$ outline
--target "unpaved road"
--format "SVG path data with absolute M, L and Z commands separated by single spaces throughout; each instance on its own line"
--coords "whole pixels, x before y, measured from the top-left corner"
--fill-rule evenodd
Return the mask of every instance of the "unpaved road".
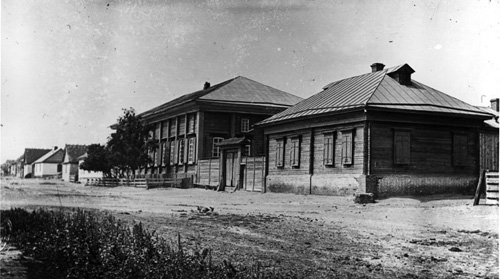
M 286 270 L 297 270 L 302 277 L 316 278 L 346 277 L 387 278 L 498 278 L 498 238 L 499 222 L 498 207 L 483 205 L 472 207 L 472 197 L 459 195 L 419 197 L 391 198 L 365 205 L 354 204 L 351 197 L 308 196 L 288 194 L 237 192 L 217 192 L 201 189 L 155 189 L 149 190 L 126 187 L 106 188 L 90 187 L 53 180 L 31 180 L 1 179 L 1 210 L 16 207 L 31 209 L 39 207 L 76 207 L 97 209 L 107 211 L 124 220 L 141 222 L 165 237 L 173 239 L 179 232 L 185 247 L 190 250 L 198 250 L 206 247 L 211 248 L 214 260 L 230 259 L 233 263 L 249 264 L 259 261 L 263 267 L 279 266 Z M 3 252 L 2 267 L 2 278 L 9 274 L 7 262 L 10 258 Z M 214 214 L 203 214 L 198 212 L 196 206 L 214 207 Z

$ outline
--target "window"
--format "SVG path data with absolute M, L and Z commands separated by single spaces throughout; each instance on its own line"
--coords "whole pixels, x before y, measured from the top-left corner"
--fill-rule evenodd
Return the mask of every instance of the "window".
M 177 132 L 178 130 L 178 135 L 184 135 L 186 131 L 186 115 L 183 115 L 179 117 L 177 123 L 178 121 L 178 127 Z
M 298 138 L 293 138 L 291 139 L 290 160 L 291 160 L 290 165 L 293 167 L 299 167 L 300 165 L 300 138 L 296 137 Z
M 394 134 L 394 164 L 406 165 L 410 164 L 410 132 L 408 131 L 395 131 Z
M 168 121 L 163 121 L 162 124 L 162 138 L 167 138 L 168 134 L 169 125 L 168 127 Z
M 168 146 L 168 142 L 164 141 L 162 144 L 162 152 L 163 150 L 162 159 L 162 164 L 164 165 L 168 165 L 169 163 L 169 157 Z
M 454 134 L 453 137 L 453 165 L 456 166 L 462 166 L 466 164 L 467 158 L 467 142 L 468 138 L 467 135 L 463 134 Z
M 276 167 L 280 168 L 283 167 L 284 167 L 284 158 L 285 160 L 284 153 L 284 139 L 280 139 L 276 140 Z
M 188 116 L 188 134 L 195 133 L 196 114 L 191 114 L 189 115 Z
M 161 165 L 161 157 L 163 153 L 163 144 L 160 143 L 158 146 L 158 147 L 155 151 L 156 155 L 155 153 L 155 166 L 157 166 Z
M 195 137 L 192 137 L 188 139 L 188 163 L 194 163 L 195 159 Z
M 154 135 L 154 139 L 159 139 L 160 137 L 161 128 L 160 123 L 156 123 L 155 125 L 154 123 L 154 130 L 155 128 Z
M 336 138 L 334 133 L 329 133 L 324 135 L 324 142 L 323 157 L 324 165 L 329 166 L 334 166 L 335 160 L 334 161 L 335 155 L 335 140 Z
M 249 132 L 250 128 L 250 122 L 248 118 L 242 118 L 241 121 L 241 132 Z
M 251 145 L 249 144 L 247 146 L 246 144 L 244 148 L 244 152 L 243 156 L 251 156 Z
M 353 164 L 353 130 L 349 130 L 351 131 L 343 131 L 342 134 L 342 164 L 346 165 L 350 165 Z
M 175 140 L 171 140 L 173 141 L 170 141 L 170 146 L 169 150 L 170 154 L 169 153 L 170 157 L 169 163 L 172 164 L 176 164 L 177 162 L 175 154 L 176 154 L 175 150 L 176 144 L 175 145 Z
M 177 126 L 176 118 L 174 118 L 170 120 L 170 135 L 168 136 L 172 137 L 176 136 Z
M 214 137 L 213 140 L 212 153 L 212 157 L 219 157 L 220 155 L 220 147 L 216 145 L 224 140 L 223 139 L 222 137 Z
M 183 164 L 185 161 L 184 155 L 185 149 L 185 143 L 184 139 L 179 139 L 178 142 L 178 162 L 179 164 Z

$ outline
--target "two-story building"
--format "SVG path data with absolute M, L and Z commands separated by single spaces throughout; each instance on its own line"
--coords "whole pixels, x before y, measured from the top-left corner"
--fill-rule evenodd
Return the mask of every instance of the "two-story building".
M 271 87 L 241 76 L 211 86 L 207 82 L 202 90 L 187 94 L 154 108 L 139 114 L 146 123 L 155 125 L 153 138 L 158 141 L 159 148 L 150 154 L 154 162 L 141 172 L 145 174 L 162 174 L 167 176 L 182 175 L 196 175 L 201 171 L 198 165 L 199 160 L 216 159 L 221 157 L 224 141 L 230 139 L 240 139 L 240 150 L 238 154 L 231 157 L 234 161 L 234 156 L 246 156 L 253 156 L 264 155 L 264 138 L 261 130 L 254 130 L 253 124 L 263 120 L 292 106 L 302 100 L 302 98 Z

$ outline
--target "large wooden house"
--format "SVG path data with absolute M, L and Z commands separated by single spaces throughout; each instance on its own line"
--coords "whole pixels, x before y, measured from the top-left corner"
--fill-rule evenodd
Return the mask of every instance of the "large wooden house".
M 491 114 L 432 88 L 412 79 L 413 69 L 407 64 L 385 69 L 383 64 L 376 63 L 372 65 L 372 72 L 330 83 L 319 93 L 286 110 L 258 123 L 257 127 L 263 128 L 266 139 L 266 190 L 273 192 L 289 192 L 305 194 L 336 195 L 348 195 L 358 192 L 374 193 L 380 196 L 425 193 L 460 192 L 469 190 L 475 186 L 479 172 L 479 132 L 485 121 L 492 118 Z
M 170 177 L 180 175 L 190 175 L 195 176 L 195 181 L 201 181 L 197 173 L 204 172 L 205 165 L 201 166 L 197 163 L 201 160 L 220 160 L 225 140 L 239 138 L 239 157 L 264 155 L 264 144 L 262 131 L 253 130 L 253 124 L 263 120 L 292 106 L 303 99 L 296 96 L 240 76 L 212 86 L 207 82 L 202 90 L 187 94 L 152 109 L 139 114 L 146 123 L 154 125 L 154 139 L 158 141 L 159 149 L 150 153 L 153 163 L 141 171 L 145 174 L 160 174 Z M 208 175 L 215 170 L 210 163 L 207 167 Z M 218 178 L 207 184 L 213 184 Z

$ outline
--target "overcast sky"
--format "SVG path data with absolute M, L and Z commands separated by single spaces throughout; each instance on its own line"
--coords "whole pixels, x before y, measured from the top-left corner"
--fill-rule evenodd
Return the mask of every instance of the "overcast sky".
M 415 70 L 413 78 L 436 89 L 475 105 L 488 105 L 491 98 L 498 97 L 500 90 L 500 0 L 382 1 L 241 1 L 218 0 L 198 1 L 124 1 L 1 0 L 1 162 L 19 157 L 26 148 L 49 148 L 66 144 L 104 143 L 111 131 L 108 127 L 122 114 L 121 108 L 133 107 L 139 113 L 184 94 L 202 89 L 205 80 L 215 84 L 240 75 L 305 98 L 319 92 L 323 86 L 333 81 L 370 72 L 370 63 L 381 62 L 389 67 L 407 63 Z

